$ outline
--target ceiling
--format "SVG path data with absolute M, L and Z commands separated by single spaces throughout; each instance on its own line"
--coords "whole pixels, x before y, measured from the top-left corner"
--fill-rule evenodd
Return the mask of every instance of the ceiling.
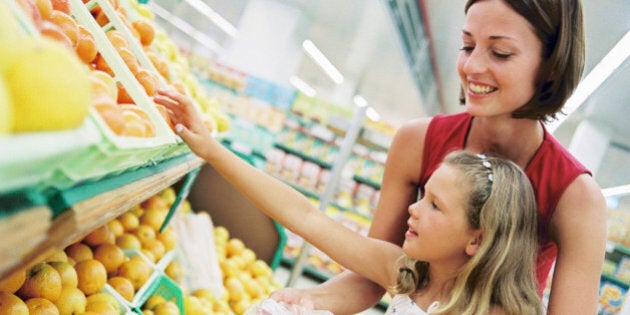
M 455 63 L 460 46 L 460 34 L 464 16 L 463 7 L 466 0 L 419 0 L 420 8 L 424 11 L 437 85 L 437 95 L 433 100 L 420 94 L 398 31 L 389 8 L 391 4 L 405 0 L 202 0 L 237 28 L 241 25 L 248 7 L 253 3 L 280 6 L 299 12 L 300 31 L 294 40 L 299 43 L 307 38 L 313 41 L 346 78 L 345 87 L 336 86 L 311 59 L 302 54 L 291 70 L 317 90 L 318 97 L 349 105 L 352 98 L 339 91 L 351 89 L 353 93 L 362 95 L 381 116 L 382 120 L 396 127 L 414 117 L 433 115 L 437 112 L 455 112 L 463 110 L 458 104 L 459 81 L 455 67 Z M 557 133 L 568 138 L 562 142 L 567 143 L 576 127 L 582 119 L 588 119 L 609 130 L 612 143 L 630 152 L 630 123 L 626 123 L 630 115 L 630 88 L 630 62 L 626 59 L 620 67 L 585 101 L 583 105 L 558 128 Z M 630 29 L 630 0 L 583 0 L 585 19 L 587 48 L 586 75 Z M 186 20 L 225 48 L 234 40 L 221 31 L 205 17 L 180 0 L 150 0 Z M 187 42 L 190 48 L 200 47 L 178 34 L 170 27 L 171 35 Z M 272 79 L 279 84 L 289 86 L 288 76 Z M 259 23 L 269 23 L 274 18 L 268 16 L 259 19 Z M 221 53 L 209 53 L 215 58 L 222 60 Z M 427 63 L 421 67 L 432 67 Z

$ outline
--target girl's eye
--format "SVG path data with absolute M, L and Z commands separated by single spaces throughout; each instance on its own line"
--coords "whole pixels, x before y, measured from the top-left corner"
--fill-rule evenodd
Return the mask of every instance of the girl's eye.
M 434 209 L 436 210 L 440 210 L 436 203 L 435 202 L 431 202 L 431 204 L 433 208 Z
M 494 51 L 493 50 L 493 55 L 498 58 L 503 59 L 508 59 L 513 54 L 507 53 L 501 53 Z
M 469 52 L 473 51 L 474 47 L 472 46 L 462 46 L 464 47 L 460 48 L 460 50 L 465 52 Z

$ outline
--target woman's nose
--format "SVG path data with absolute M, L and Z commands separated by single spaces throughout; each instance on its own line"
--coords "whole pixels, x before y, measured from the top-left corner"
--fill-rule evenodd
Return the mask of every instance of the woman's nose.
M 469 75 L 472 74 L 483 73 L 487 68 L 487 61 L 485 56 L 477 49 L 474 49 L 468 53 L 465 57 L 463 67 L 464 72 Z

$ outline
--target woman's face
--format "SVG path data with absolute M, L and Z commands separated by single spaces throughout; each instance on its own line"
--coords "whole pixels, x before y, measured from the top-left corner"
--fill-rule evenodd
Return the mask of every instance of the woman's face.
M 475 236 L 476 230 L 471 227 L 468 221 L 466 213 L 466 207 L 469 191 L 462 182 L 461 170 L 443 163 L 432 175 L 425 186 L 425 193 L 421 200 L 413 204 L 409 208 L 410 217 L 407 222 L 408 226 L 403 247 L 404 252 L 413 259 L 437 263 L 443 266 L 449 266 L 458 267 L 469 259 L 469 255 L 465 251 L 467 245 Z
M 536 36 L 531 26 L 527 20 L 518 14 L 502 0 L 483 0 L 475 3 L 469 8 L 462 31 L 462 46 L 457 63 L 457 67 L 466 99 L 465 103 L 467 112 L 475 116 L 485 116 L 508 115 L 529 101 L 534 93 L 534 82 L 541 62 L 542 44 Z

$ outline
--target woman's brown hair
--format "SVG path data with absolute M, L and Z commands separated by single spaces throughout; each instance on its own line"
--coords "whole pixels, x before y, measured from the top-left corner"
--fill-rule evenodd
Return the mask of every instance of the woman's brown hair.
M 576 88 L 581 78 L 584 66 L 585 50 L 582 6 L 580 0 L 502 0 L 529 22 L 533 30 L 543 45 L 542 58 L 535 84 L 535 94 L 527 103 L 512 113 L 513 118 L 526 118 L 546 121 L 553 120 Z M 475 3 L 481 0 L 468 0 L 465 7 L 465 13 Z M 462 93 L 459 101 L 463 104 L 465 100 Z

